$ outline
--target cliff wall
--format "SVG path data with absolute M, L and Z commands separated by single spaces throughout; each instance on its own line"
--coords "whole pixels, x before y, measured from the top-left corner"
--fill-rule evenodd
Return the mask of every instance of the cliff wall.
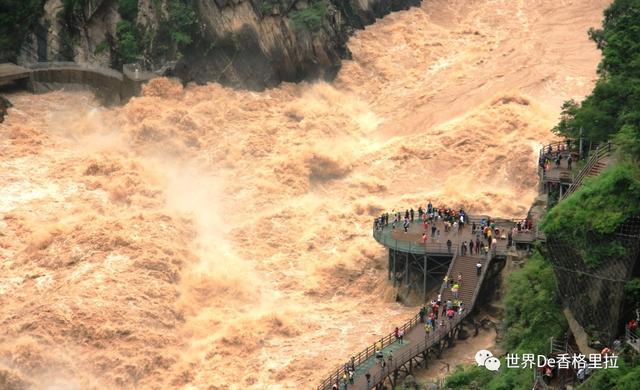
M 43 61 L 72 61 L 121 68 L 123 63 L 140 62 L 150 69 L 158 69 L 170 62 L 175 74 L 185 81 L 207 82 L 215 81 L 231 86 L 258 89 L 276 85 L 282 81 L 298 81 L 311 78 L 333 78 L 340 66 L 341 60 L 351 56 L 345 43 L 352 32 L 391 12 L 419 5 L 421 0 L 130 0 L 77 0 L 71 1 L 49 0 L 44 3 L 44 16 L 40 18 L 37 27 L 25 41 L 19 59 L 20 63 Z

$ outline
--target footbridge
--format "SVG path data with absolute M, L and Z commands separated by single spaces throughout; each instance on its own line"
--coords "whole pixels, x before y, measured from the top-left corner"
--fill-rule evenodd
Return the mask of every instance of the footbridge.
M 316 390 L 330 390 L 336 384 L 340 390 L 344 388 L 366 390 L 381 388 L 383 383 L 390 382 L 393 388 L 400 377 L 409 374 L 417 365 L 427 366 L 429 359 L 440 356 L 444 348 L 452 346 L 461 328 L 463 322 L 472 311 L 490 264 L 494 256 L 491 252 L 485 254 L 473 254 L 465 256 L 454 254 L 447 271 L 448 275 L 455 275 L 462 274 L 463 279 L 459 292 L 459 298 L 464 304 L 464 310 L 456 315 L 451 319 L 445 318 L 444 313 L 438 318 L 444 318 L 444 325 L 438 325 L 435 330 L 427 334 L 418 314 L 400 327 L 404 334 L 403 344 L 397 341 L 393 332 L 383 337 L 367 348 L 351 358 L 350 362 L 338 368 L 318 386 Z M 346 368 L 352 364 L 355 368 L 355 380 L 353 384 L 346 385 L 342 379 L 346 374 Z M 454 299 L 450 289 L 443 285 L 439 288 L 443 302 Z M 384 367 L 379 363 L 375 355 L 376 350 L 382 351 L 386 363 Z M 476 263 L 482 264 L 481 273 L 477 274 Z M 367 381 L 366 373 L 370 375 Z
M 491 219 L 487 216 L 468 216 L 465 225 L 457 229 L 446 227 L 443 221 L 427 222 L 427 229 L 422 219 L 413 220 L 405 233 L 403 228 L 394 228 L 392 224 L 373 226 L 373 235 L 376 240 L 389 249 L 389 277 L 395 285 L 404 286 L 410 289 L 421 289 L 426 302 L 428 286 L 439 286 L 442 302 L 453 300 L 452 290 L 443 284 L 444 274 L 456 279 L 459 273 L 462 277 L 458 298 L 465 308 L 451 319 L 446 318 L 443 311 L 439 318 L 444 320 L 444 325 L 439 324 L 431 333 L 426 332 L 418 314 L 399 327 L 404 333 L 404 341 L 401 345 L 392 331 L 353 357 L 345 364 L 337 368 L 318 386 L 316 390 L 327 390 L 336 385 L 340 388 L 368 390 L 381 387 L 385 382 L 395 386 L 399 378 L 412 372 L 413 368 L 419 365 L 426 366 L 431 359 L 439 357 L 445 348 L 452 346 L 459 333 L 463 323 L 475 307 L 480 290 L 493 262 L 505 259 L 510 246 L 521 244 L 529 245 L 536 239 L 535 230 L 524 230 L 522 221 L 505 219 Z M 479 228 L 481 221 L 490 221 L 494 227 L 498 245 L 493 248 L 485 247 L 484 240 Z M 355 368 L 355 380 L 353 384 L 346 384 L 343 379 L 351 365 Z M 383 368 L 375 356 L 376 350 L 382 351 L 386 364 Z M 476 251 L 475 244 L 477 237 L 481 242 L 481 249 Z M 476 272 L 478 262 L 482 265 L 480 274 Z M 422 235 L 426 230 L 428 236 L 425 243 Z M 468 244 L 474 241 L 474 249 L 470 250 Z M 477 229 L 472 229 L 475 222 Z M 368 382 L 366 373 L 370 374 Z
M 31 73 L 30 69 L 10 63 L 0 63 L 0 86 L 10 84 L 18 81 L 25 80 L 29 78 Z
M 39 62 L 30 65 L 20 66 L 9 63 L 0 64 L 0 86 L 5 86 L 11 84 L 27 89 L 33 92 L 45 92 L 58 89 L 91 89 L 104 104 L 120 104 L 126 102 L 133 96 L 139 94 L 142 84 L 158 75 L 153 73 L 140 71 L 130 65 L 125 65 L 123 73 L 110 68 L 80 64 L 73 62 Z

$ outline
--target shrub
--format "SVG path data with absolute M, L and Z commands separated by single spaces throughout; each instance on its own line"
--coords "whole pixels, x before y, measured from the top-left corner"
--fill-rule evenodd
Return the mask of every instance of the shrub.
M 267 0 L 263 0 L 261 4 L 260 9 L 262 15 L 267 15 L 271 14 L 274 8 L 274 4 L 270 2 L 272 1 Z
M 118 10 L 122 18 L 125 20 L 133 22 L 137 19 L 138 9 L 138 0 L 118 0 L 119 6 Z
M 167 22 L 171 39 L 176 45 L 179 50 L 192 43 L 195 32 L 196 34 L 197 20 L 195 11 L 189 3 L 178 0 L 171 0 L 168 4 L 168 18 Z
M 0 61 L 14 61 L 18 54 L 21 46 L 28 33 L 33 30 L 44 10 L 44 0 L 4 0 L 0 2 Z
M 322 22 L 327 12 L 326 4 L 322 1 L 316 1 L 309 7 L 304 9 L 291 12 L 289 16 L 291 25 L 294 30 L 307 30 L 313 32 L 317 32 L 322 25 Z
M 625 284 L 625 294 L 627 299 L 636 307 L 640 307 L 640 278 L 636 277 Z
M 628 163 L 621 163 L 609 169 L 598 176 L 587 181 L 573 194 L 553 208 L 546 216 L 541 226 L 547 236 L 554 236 L 571 244 L 579 253 L 586 264 L 591 267 L 596 267 L 609 257 L 616 256 L 625 256 L 626 252 L 622 244 L 613 235 L 618 227 L 628 218 L 640 213 L 640 184 L 638 168 Z
M 137 42 L 137 30 L 131 22 L 123 20 L 118 23 L 116 28 L 117 42 L 117 52 L 121 63 L 129 63 L 137 61 L 140 55 L 140 49 Z
M 102 41 L 101 43 L 97 45 L 94 51 L 95 54 L 100 54 L 108 50 L 109 49 L 109 45 L 107 41 Z
M 618 359 L 618 364 L 619 368 L 600 369 L 595 371 L 591 378 L 590 378 L 579 388 L 585 390 L 635 390 L 640 388 L 640 366 L 637 361 L 633 361 L 630 357 L 626 359 Z
M 627 149 L 627 153 L 632 153 L 636 158 L 640 158 L 640 10 L 640 0 L 615 0 L 606 11 L 602 29 L 589 31 L 590 38 L 595 41 L 603 56 L 598 68 L 599 78 L 591 94 L 580 104 L 573 101 L 567 101 L 563 107 L 561 119 L 555 130 L 565 136 L 578 137 L 582 128 L 584 137 L 596 144 L 614 138 L 623 128 L 625 141 L 631 141 L 632 147 Z

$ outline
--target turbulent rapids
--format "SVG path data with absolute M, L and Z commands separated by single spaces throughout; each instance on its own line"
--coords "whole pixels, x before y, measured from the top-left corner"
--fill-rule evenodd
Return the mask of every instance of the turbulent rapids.
M 15 93 L 8 96 L 14 105 L 0 129 L 0 379 L 16 387 L 97 389 L 112 388 L 300 389 L 313 387 L 328 371 L 415 312 L 394 302 L 394 293 L 386 281 L 384 250 L 371 239 L 371 218 L 384 210 L 432 202 L 505 217 L 522 217 L 536 194 L 536 159 L 538 146 L 549 141 L 563 100 L 582 97 L 591 90 L 599 55 L 585 32 L 598 24 L 607 1 L 595 0 L 424 0 L 422 7 L 392 14 L 350 39 L 353 61 L 346 61 L 334 83 L 288 84 L 259 93 L 234 90 L 215 85 L 185 87 L 168 79 L 156 79 L 146 86 L 143 95 L 120 108 L 104 109 L 86 92 L 56 92 L 40 95 Z

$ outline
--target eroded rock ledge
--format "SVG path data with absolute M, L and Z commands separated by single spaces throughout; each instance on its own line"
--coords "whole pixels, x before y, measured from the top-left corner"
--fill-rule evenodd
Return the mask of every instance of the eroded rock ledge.
M 183 80 L 200 82 L 215 81 L 234 86 L 259 89 L 276 85 L 282 81 L 298 81 L 317 78 L 333 79 L 343 59 L 351 58 L 346 44 L 348 37 L 352 32 L 391 12 L 419 5 L 421 0 L 204 0 L 197 0 L 196 4 L 203 28 L 203 38 L 187 52 L 176 68 L 176 72 Z

